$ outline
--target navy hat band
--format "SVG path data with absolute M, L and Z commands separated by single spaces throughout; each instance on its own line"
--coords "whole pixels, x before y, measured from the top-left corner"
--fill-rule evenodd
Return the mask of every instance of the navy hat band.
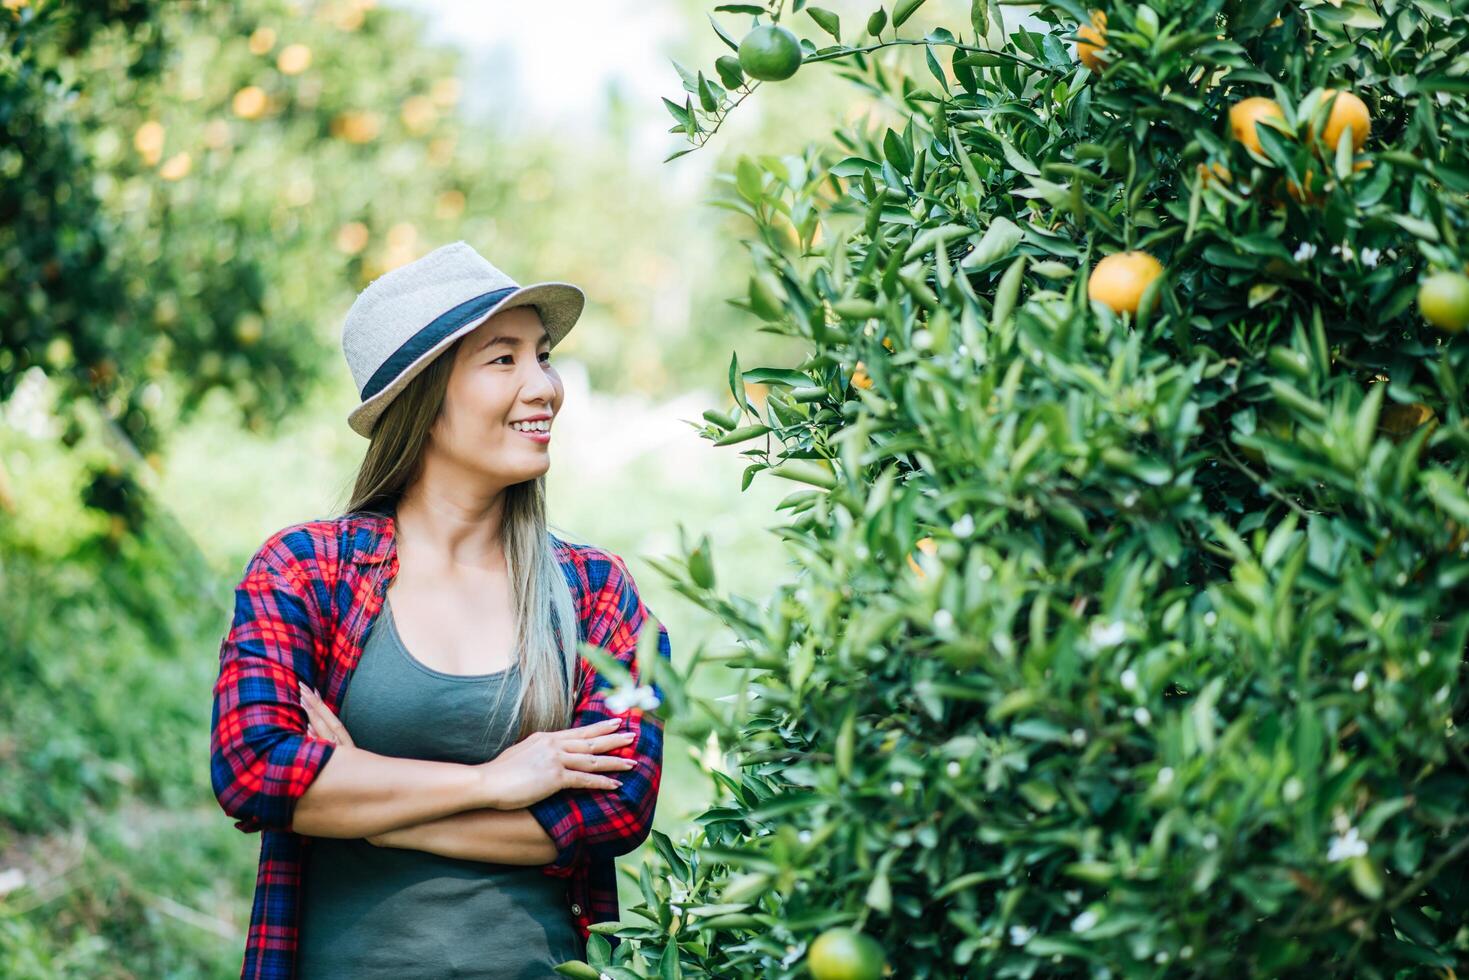
M 449 336 L 518 290 L 519 286 L 512 286 L 482 294 L 456 306 L 436 318 L 413 335 L 376 369 L 363 389 L 362 398 L 364 402 L 379 393 L 410 365 Z

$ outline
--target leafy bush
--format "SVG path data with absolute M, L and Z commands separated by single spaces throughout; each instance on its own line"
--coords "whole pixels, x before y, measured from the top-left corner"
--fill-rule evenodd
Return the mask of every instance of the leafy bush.
M 1099 18 L 1072 0 L 1046 1 L 1019 25 L 993 1 L 977 0 L 968 29 L 897 38 L 884 10 L 858 46 L 833 12 L 791 4 L 783 23 L 826 30 L 836 44 L 803 43 L 803 73 L 825 62 L 901 114 L 901 128 L 844 127 L 799 154 L 739 161 L 726 204 L 752 221 L 750 311 L 811 348 L 796 368 L 730 369 L 735 411 L 707 416 L 706 438 L 750 447 L 746 483 L 762 470 L 802 485 L 780 504 L 797 576 L 760 603 L 719 593 L 706 544 L 660 566 L 687 596 L 724 618 L 741 642 L 725 662 L 750 674 L 748 706 L 698 702 L 739 774 L 711 773 L 726 794 L 683 842 L 654 836 L 665 865 L 614 932 L 624 943 L 592 945 L 591 965 L 609 976 L 807 976 L 807 947 L 823 930 L 850 925 L 881 941 L 898 977 L 1424 975 L 1469 953 L 1469 788 L 1464 679 L 1469 577 L 1465 336 L 1427 324 L 1415 304 L 1420 280 L 1469 261 L 1467 5 L 1443 0 L 1103 3 Z M 726 55 L 715 73 L 687 76 L 674 128 L 701 144 L 751 90 Z M 1361 97 L 1371 134 L 1334 130 L 1329 87 Z M 1251 96 L 1274 100 L 1279 121 L 1231 130 L 1230 107 Z M 1129 249 L 1156 257 L 1157 280 L 1097 263 Z M 919 75 L 875 51 L 895 44 L 923 47 Z M 770 385 L 763 418 L 745 401 L 744 381 Z M 1090 32 L 1096 72 L 1077 62 L 1077 26 Z M 900 28 L 920 4 L 903 0 L 891 19 Z

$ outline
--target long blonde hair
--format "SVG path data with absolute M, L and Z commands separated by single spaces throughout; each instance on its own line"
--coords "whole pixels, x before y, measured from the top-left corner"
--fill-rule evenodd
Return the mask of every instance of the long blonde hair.
M 515 618 L 515 660 L 521 679 L 514 708 L 521 724 L 516 742 L 535 732 L 569 728 L 575 705 L 576 640 L 580 639 L 575 602 L 560 565 L 546 519 L 544 476 L 506 487 L 501 532 Z M 389 404 L 375 424 L 346 511 L 393 515 L 405 492 L 421 475 L 423 454 L 431 429 L 441 410 L 462 337 L 436 356 Z M 501 696 L 508 685 L 500 684 Z

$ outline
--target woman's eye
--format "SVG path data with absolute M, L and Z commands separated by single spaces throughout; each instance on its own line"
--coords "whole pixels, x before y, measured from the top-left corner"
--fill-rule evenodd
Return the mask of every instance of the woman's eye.
M 513 355 L 502 355 L 489 363 L 498 363 L 505 360 L 513 360 Z M 549 362 L 551 356 L 549 352 L 542 352 L 539 356 L 543 364 Z

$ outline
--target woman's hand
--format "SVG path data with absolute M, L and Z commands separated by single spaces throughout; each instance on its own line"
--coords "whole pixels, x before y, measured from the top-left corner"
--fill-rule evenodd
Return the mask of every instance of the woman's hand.
M 301 696 L 300 702 L 308 714 L 307 734 L 326 739 L 340 745 L 355 746 L 345 726 L 335 714 L 319 697 L 313 689 L 306 687 L 304 683 L 299 685 Z M 369 836 L 364 839 L 376 846 L 385 846 L 388 832 L 382 834 Z
M 346 728 L 333 712 L 319 697 L 314 690 L 301 683 L 299 687 L 301 695 L 300 702 L 308 714 L 307 734 L 325 739 L 340 745 L 356 747 Z
M 552 732 L 536 732 L 500 753 L 495 759 L 481 765 L 488 795 L 496 809 L 511 810 L 523 808 L 550 796 L 563 788 L 614 789 L 621 785 L 618 780 L 598 774 L 602 772 L 624 772 L 636 766 L 635 760 L 605 753 L 626 748 L 636 738 L 633 733 L 617 732 L 621 719 L 614 718 L 584 726 Z

